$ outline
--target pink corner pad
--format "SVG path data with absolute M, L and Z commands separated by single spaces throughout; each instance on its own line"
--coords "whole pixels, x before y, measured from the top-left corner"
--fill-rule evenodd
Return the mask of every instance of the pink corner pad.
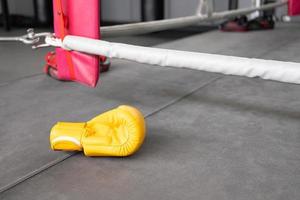
M 59 36 L 61 35 L 60 30 L 61 26 L 59 18 L 59 13 L 57 9 L 57 5 L 60 1 L 63 10 L 65 34 L 68 35 L 73 35 L 80 36 L 97 39 L 100 39 L 99 6 L 99 0 L 88 0 L 90 1 L 82 0 L 63 0 L 59 1 L 55 0 L 53 1 L 54 22 L 54 30 L 56 35 Z M 70 52 L 71 62 L 73 66 L 73 72 L 71 72 L 68 63 L 66 54 L 65 50 L 60 48 L 56 48 L 57 78 L 61 80 L 69 80 L 78 82 L 91 87 L 95 87 L 98 81 L 99 77 L 99 56 L 90 55 L 78 52 L 72 51 Z

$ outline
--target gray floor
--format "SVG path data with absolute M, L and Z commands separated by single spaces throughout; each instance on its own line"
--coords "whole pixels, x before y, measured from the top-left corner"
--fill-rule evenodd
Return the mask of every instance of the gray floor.
M 0 190 L 0 199 L 166 199 L 291 199 L 300 199 L 300 86 L 296 85 L 202 72 L 184 69 L 163 68 L 113 59 L 113 66 L 110 72 L 101 75 L 101 82 L 95 90 L 74 83 L 58 82 L 40 73 L 45 50 L 33 52 L 27 47 L 17 44 L 0 44 Z M 80 154 L 70 154 L 49 151 L 49 130 L 56 121 L 79 121 L 88 119 L 119 104 L 129 104 L 140 108 L 146 117 L 148 129 L 146 141 L 138 153 L 129 158 L 88 158 Z M 289 61 L 300 62 L 300 24 L 281 24 L 273 31 L 266 31 L 246 33 L 226 33 L 215 31 L 195 35 L 195 30 L 185 33 L 162 33 L 145 36 L 107 39 L 145 45 L 166 48 Z

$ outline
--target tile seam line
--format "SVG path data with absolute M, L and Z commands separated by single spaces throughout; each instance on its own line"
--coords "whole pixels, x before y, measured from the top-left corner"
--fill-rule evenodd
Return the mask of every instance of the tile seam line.
M 44 73 L 36 73 L 38 74 L 27 75 L 29 76 L 24 76 L 11 80 L 10 80 L 0 83 L 0 87 L 3 87 L 8 86 L 16 82 L 17 82 L 27 79 L 35 77 L 42 75 L 44 75 Z
M 175 104 L 192 95 L 211 84 L 225 77 L 221 75 L 221 76 L 214 78 L 211 80 L 205 83 L 201 84 L 201 86 L 193 89 L 184 95 L 174 99 L 159 108 L 148 114 L 144 117 L 146 118 L 150 117 L 171 106 Z
M 29 173 L 24 176 L 21 177 L 11 183 L 8 184 L 0 188 L 0 194 L 4 193 L 4 192 L 9 190 L 13 188 L 21 183 L 22 183 L 39 174 L 44 171 L 45 171 L 53 166 L 54 166 L 73 156 L 78 153 L 76 151 L 76 153 L 64 155 L 63 157 L 54 160 L 49 163 L 48 163 L 37 169 L 36 169 Z
M 0 194 L 4 193 L 12 189 L 22 183 L 49 169 L 78 154 L 80 152 L 73 152 L 75 153 L 71 153 L 64 155 L 64 156 L 44 165 L 37 169 L 14 181 L 0 188 Z M 192 95 L 211 84 L 223 78 L 224 78 L 224 76 L 220 76 L 201 84 L 202 85 L 193 89 L 184 95 L 174 99 L 150 113 L 145 115 L 145 118 L 148 118 L 179 102 L 188 97 Z

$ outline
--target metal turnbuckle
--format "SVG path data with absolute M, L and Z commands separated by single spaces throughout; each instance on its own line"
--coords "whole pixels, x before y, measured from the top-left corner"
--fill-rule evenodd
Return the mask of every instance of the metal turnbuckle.
M 53 46 L 53 44 L 51 44 L 47 43 L 47 40 L 55 41 L 58 39 L 56 39 L 54 34 L 49 32 L 36 33 L 35 34 L 34 29 L 31 28 L 27 30 L 27 34 L 21 36 L 11 37 L 0 37 L 0 42 L 7 42 L 18 41 L 23 43 L 26 44 L 32 45 L 32 48 L 35 49 L 45 47 Z M 41 42 L 41 39 L 44 38 L 44 42 Z

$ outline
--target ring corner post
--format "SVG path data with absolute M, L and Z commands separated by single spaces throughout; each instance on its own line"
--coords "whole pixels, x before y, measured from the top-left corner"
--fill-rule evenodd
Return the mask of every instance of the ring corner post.
M 288 15 L 291 16 L 295 16 L 300 15 L 300 1 L 298 0 L 289 0 L 288 3 Z

